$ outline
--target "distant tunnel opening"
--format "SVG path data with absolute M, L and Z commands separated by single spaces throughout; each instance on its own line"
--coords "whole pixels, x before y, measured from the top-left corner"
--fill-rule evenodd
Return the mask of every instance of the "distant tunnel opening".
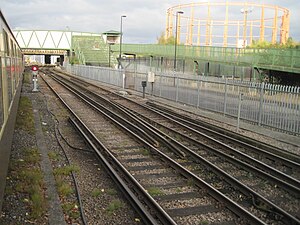
M 51 64 L 51 55 L 45 55 L 45 64 Z

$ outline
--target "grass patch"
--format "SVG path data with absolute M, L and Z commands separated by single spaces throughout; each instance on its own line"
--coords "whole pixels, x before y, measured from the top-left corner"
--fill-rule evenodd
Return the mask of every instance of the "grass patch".
M 34 120 L 33 115 L 32 105 L 31 100 L 27 97 L 25 96 L 21 96 L 20 99 L 19 103 L 18 112 L 16 123 L 16 129 L 20 129 L 26 131 L 30 134 L 35 134 Z
M 54 161 L 58 161 L 60 158 L 59 154 L 53 151 L 50 151 L 48 154 L 49 158 Z
M 69 215 L 70 218 L 75 220 L 79 218 L 80 216 L 80 214 L 78 206 L 77 207 L 76 203 L 65 203 L 61 205 L 63 206 L 62 207 L 65 214 Z
M 187 185 L 191 187 L 196 185 L 195 184 L 195 183 L 193 179 L 188 179 L 187 184 Z
M 24 161 L 27 163 L 32 164 L 36 164 L 40 162 L 40 154 L 37 148 L 28 148 L 24 150 Z
M 25 72 L 23 79 L 23 83 L 27 84 L 31 84 L 32 80 L 32 76 L 28 71 L 26 74 Z
M 66 197 L 71 195 L 69 194 L 72 194 L 74 192 L 72 188 L 68 183 L 64 182 L 63 184 L 62 182 L 60 186 L 58 186 L 58 191 L 61 196 Z
M 94 197 L 98 197 L 103 193 L 100 189 L 96 188 L 94 188 L 91 193 L 92 196 Z
M 66 181 L 66 177 L 70 176 L 73 171 L 75 173 L 79 171 L 79 167 L 76 165 L 68 165 L 58 168 L 54 169 L 53 173 L 54 173 L 55 178 L 58 192 L 63 203 L 62 206 L 64 212 L 67 216 L 68 218 L 67 220 L 68 224 L 75 220 L 77 220 L 80 216 L 80 212 L 77 203 L 73 202 L 70 202 L 68 197 L 72 194 L 74 193 L 74 191 L 71 185 Z M 58 154 L 54 152 L 49 152 L 48 156 L 52 159 L 57 160 L 60 158 Z
M 147 189 L 147 192 L 152 196 L 156 196 L 165 194 L 158 188 L 154 187 L 149 187 L 151 188 Z
M 112 196 L 118 195 L 117 194 L 118 192 L 114 189 L 108 189 L 107 191 L 107 195 L 108 194 Z
M 31 219 L 37 220 L 43 216 L 46 213 L 47 203 L 46 199 L 44 195 L 44 186 L 43 175 L 41 170 L 38 165 L 40 158 L 39 153 L 38 155 L 37 149 L 25 149 L 22 156 L 20 156 L 24 158 L 22 160 L 14 161 L 11 172 L 12 177 L 16 182 L 14 186 L 9 188 L 7 185 L 6 192 L 7 194 L 12 193 L 24 193 L 27 197 L 25 202 L 28 206 L 30 210 L 29 214 Z
M 40 188 L 41 187 L 37 185 L 32 187 L 32 192 L 30 196 L 30 201 L 31 209 L 31 217 L 37 219 L 41 217 L 44 213 L 46 208 L 45 199 L 44 200 L 43 190 Z
M 79 171 L 79 167 L 75 165 L 70 165 L 66 166 L 58 168 L 55 169 L 54 172 L 55 175 L 69 175 L 72 173 L 70 172 L 75 172 L 75 173 Z
M 176 188 L 176 193 L 178 193 L 182 192 L 182 189 L 179 187 Z
M 64 177 L 60 175 L 56 175 L 55 178 L 56 180 L 57 190 L 59 194 L 62 198 L 65 198 L 71 195 L 74 191 L 68 182 L 65 181 Z
M 149 156 L 150 154 L 150 152 L 146 149 L 142 149 L 141 152 L 141 154 L 145 156 Z
M 40 187 L 43 183 L 43 175 L 40 169 L 38 168 L 29 168 L 25 170 L 23 170 L 20 174 L 20 176 L 21 180 L 25 182 L 31 186 L 36 185 L 40 185 Z M 30 190 L 29 188 L 28 192 Z
M 112 214 L 116 211 L 124 207 L 122 202 L 120 200 L 116 199 L 112 201 L 111 202 L 106 209 L 106 211 L 109 212 L 107 213 L 111 215 Z

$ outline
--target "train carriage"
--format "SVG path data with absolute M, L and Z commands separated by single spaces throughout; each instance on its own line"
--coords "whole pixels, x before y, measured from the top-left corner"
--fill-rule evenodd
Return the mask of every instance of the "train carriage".
M 1 10 L 0 11 L 0 213 L 1 211 L 4 191 L 6 180 L 7 171 L 12 141 L 13 134 L 19 99 L 20 95 L 21 87 L 22 76 L 24 68 L 23 56 L 20 48 Z

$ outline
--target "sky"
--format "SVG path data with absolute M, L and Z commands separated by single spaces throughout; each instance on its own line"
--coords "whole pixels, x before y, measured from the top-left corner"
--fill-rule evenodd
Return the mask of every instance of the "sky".
M 167 9 L 175 5 L 184 4 L 195 2 L 208 2 L 201 0 L 196 1 L 184 0 L 0 0 L 0 7 L 9 24 L 12 29 L 24 29 L 65 30 L 68 28 L 72 31 L 80 31 L 100 33 L 111 30 L 120 31 L 120 18 L 122 14 L 127 16 L 123 20 L 123 43 L 156 43 L 158 38 L 165 29 Z M 300 13 L 300 0 L 253 0 L 248 2 L 262 3 L 281 6 L 289 9 L 291 14 L 290 27 L 290 35 L 295 40 L 300 41 L 300 21 L 299 17 Z M 229 0 L 229 2 L 246 2 L 246 0 Z M 212 2 L 223 2 L 226 0 L 209 0 Z

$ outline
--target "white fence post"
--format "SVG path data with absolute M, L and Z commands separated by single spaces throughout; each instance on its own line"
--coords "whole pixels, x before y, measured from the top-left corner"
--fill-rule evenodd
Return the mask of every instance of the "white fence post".
M 199 108 L 200 102 L 200 87 L 202 79 L 201 80 L 201 75 L 198 75 L 198 81 L 197 85 L 198 83 L 197 87 L 198 85 L 197 96 L 197 108 Z
M 264 82 L 261 83 L 260 96 L 259 110 L 258 121 L 258 125 L 261 126 L 263 111 L 263 107 L 264 91 L 264 84 L 265 86 Z
M 228 81 L 226 76 L 225 79 L 225 83 L 224 98 L 224 110 L 223 113 L 225 117 L 226 114 L 227 100 L 227 83 Z
M 237 133 L 239 131 L 240 125 L 240 120 L 241 112 L 241 108 L 243 97 L 243 93 L 239 93 L 239 97 L 238 108 L 237 123 Z
M 178 102 L 179 88 L 179 80 L 178 73 L 176 73 L 176 102 Z

